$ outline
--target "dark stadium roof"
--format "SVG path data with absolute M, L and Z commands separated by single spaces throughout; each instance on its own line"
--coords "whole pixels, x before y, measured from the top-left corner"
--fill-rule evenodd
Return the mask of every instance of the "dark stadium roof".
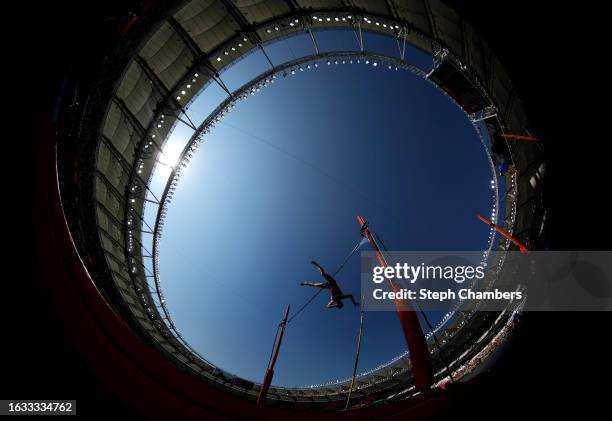
M 126 28 L 124 40 L 107 59 L 95 91 L 91 94 L 78 123 L 81 135 L 83 164 L 79 169 L 83 183 L 72 201 L 83 207 L 85 216 L 82 220 L 70 219 L 71 227 L 79 226 L 75 236 L 84 255 L 91 255 L 90 269 L 96 283 L 142 336 L 177 366 L 204 381 L 251 400 L 256 398 L 259 386 L 222 372 L 199 356 L 181 339 L 164 309 L 155 303 L 155 277 L 144 270 L 144 256 L 156 258 L 154 250 L 143 244 L 141 230 L 157 232 L 163 205 L 157 222 L 144 220 L 143 213 L 148 184 L 160 150 L 172 128 L 202 88 L 211 83 L 222 83 L 222 71 L 250 52 L 295 33 L 332 29 L 367 30 L 402 39 L 434 56 L 435 64 L 426 77 L 447 91 L 474 119 L 480 118 L 488 124 L 494 141 L 508 142 L 499 138 L 500 133 L 528 134 L 523 105 L 502 65 L 470 26 L 452 10 L 438 0 L 406 0 L 402 1 L 354 0 L 350 2 L 327 0 L 247 0 L 193 0 L 154 4 L 146 14 Z M 542 217 L 537 188 L 529 182 L 542 162 L 542 150 L 533 142 L 508 143 L 510 155 L 520 175 L 507 177 L 508 192 L 502 199 L 506 207 L 506 220 L 499 223 L 525 243 L 536 244 Z M 475 348 L 474 341 L 486 332 L 489 339 L 504 326 L 508 316 L 467 311 L 456 317 L 445 335 L 447 350 L 464 362 L 486 344 L 486 339 Z M 347 388 L 345 383 L 313 388 L 270 388 L 270 399 L 295 408 L 337 409 L 343 405 Z M 356 400 L 368 398 L 370 403 L 396 394 L 410 387 L 409 361 L 403 358 L 359 380 Z

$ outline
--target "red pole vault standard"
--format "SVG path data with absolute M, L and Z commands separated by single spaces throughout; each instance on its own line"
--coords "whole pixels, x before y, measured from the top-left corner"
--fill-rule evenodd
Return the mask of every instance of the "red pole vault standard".
M 539 141 L 539 139 L 529 136 L 522 136 L 510 134 L 504 134 L 500 135 L 504 138 L 509 139 L 519 140 L 530 141 Z
M 398 299 L 394 302 L 400 321 L 410 354 L 412 365 L 412 370 L 415 380 L 415 385 L 418 390 L 426 390 L 430 388 L 433 382 L 433 370 L 430 356 L 425 338 L 416 313 L 410 301 Z M 359 214 L 357 218 L 361 226 L 362 232 L 367 238 L 373 247 L 379 266 L 384 267 L 389 266 L 372 235 L 366 222 Z M 390 284 L 392 288 L 396 292 L 400 290 L 399 286 L 390 279 Z
M 276 340 L 272 358 L 266 371 L 264 378 L 257 401 L 257 404 L 260 405 L 264 403 L 274 374 L 274 369 L 275 363 L 277 359 L 283 337 L 284 332 L 287 322 L 290 306 L 291 305 L 287 305 L 283 320 L 280 326 L 280 331 L 277 340 Z
M 485 223 L 493 228 L 516 245 L 517 245 L 522 253 L 528 253 L 528 248 L 518 241 L 516 238 L 509 234 L 509 233 L 486 218 L 478 214 L 478 218 Z

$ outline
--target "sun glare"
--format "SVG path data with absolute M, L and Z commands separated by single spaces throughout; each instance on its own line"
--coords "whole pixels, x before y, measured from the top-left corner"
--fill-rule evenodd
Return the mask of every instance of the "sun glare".
M 182 145 L 177 142 L 168 142 L 163 149 L 163 153 L 158 157 L 159 162 L 165 165 L 173 167 L 178 163 L 178 160 L 181 153 L 184 145 Z

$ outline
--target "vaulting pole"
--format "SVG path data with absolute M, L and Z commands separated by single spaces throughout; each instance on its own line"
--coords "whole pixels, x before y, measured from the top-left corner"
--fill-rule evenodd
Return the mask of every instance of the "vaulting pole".
M 430 388 L 433 382 L 433 371 L 432 364 L 425 337 L 422 330 L 416 313 L 410 301 L 406 300 L 396 299 L 394 303 L 397 311 L 407 344 L 412 364 L 412 370 L 415 380 L 415 385 L 418 390 L 426 390 Z M 371 233 L 366 221 L 361 216 L 357 216 L 363 235 L 367 237 L 374 250 L 379 266 L 387 267 L 388 265 L 375 240 Z M 392 288 L 396 292 L 400 290 L 398 285 L 390 279 L 390 284 Z
M 257 404 L 260 405 L 264 403 L 274 374 L 274 369 L 275 363 L 277 359 L 283 337 L 284 332 L 287 322 L 290 306 L 288 305 L 285 312 L 283 320 L 280 325 L 280 331 L 277 339 L 275 345 L 272 358 L 266 371 L 264 378 L 257 401 Z
M 488 225 L 492 227 L 501 234 L 508 239 L 518 246 L 521 252 L 525 254 L 529 252 L 528 248 L 511 235 L 506 231 L 486 218 L 480 215 L 477 215 L 479 219 Z

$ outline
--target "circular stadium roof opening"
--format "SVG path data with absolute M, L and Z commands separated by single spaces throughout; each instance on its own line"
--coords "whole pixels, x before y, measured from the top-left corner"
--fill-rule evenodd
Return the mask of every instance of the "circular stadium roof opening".
M 202 139 L 200 149 L 194 154 L 172 196 L 172 206 L 167 206 L 162 239 L 156 245 L 159 282 L 168 313 L 186 341 L 212 364 L 238 377 L 257 382 L 265 370 L 274 325 L 286 302 L 297 304 L 311 294 L 298 284 L 315 276 L 308 262 L 312 257 L 331 264 L 342 259 L 359 228 L 354 224 L 355 212 L 366 214 L 387 231 L 385 242 L 403 248 L 487 249 L 487 230 L 481 230 L 473 214 L 492 207 L 496 198 L 490 186 L 491 165 L 476 128 L 461 109 L 440 90 L 415 73 L 377 54 L 337 54 L 324 58 L 312 58 L 277 72 L 279 77 L 265 76 L 263 85 L 246 86 L 246 101 L 237 102 L 221 121 L 211 114 L 207 119 L 218 123 Z M 315 303 L 303 320 L 295 322 L 285 341 L 286 352 L 280 360 L 274 382 L 276 386 L 311 386 L 345 381 L 351 369 L 358 312 L 348 309 L 340 316 L 322 310 L 324 297 Z M 364 339 L 360 374 L 375 368 L 378 373 L 402 355 L 406 364 L 405 343 L 393 314 L 368 317 L 368 336 Z M 338 280 L 358 297 L 359 263 L 355 259 Z M 186 112 L 194 122 L 214 94 L 204 91 Z M 198 132 L 179 122 L 168 144 L 182 136 L 183 144 Z M 464 237 L 457 235 L 467 220 L 480 235 Z M 287 52 L 300 50 L 296 40 L 282 40 Z M 443 314 L 432 316 L 432 322 L 441 326 Z M 327 42 L 343 33 L 328 33 Z M 253 56 L 249 68 L 258 65 Z
M 201 143 L 224 127 L 222 120 L 243 99 L 286 77 L 290 78 L 322 66 L 360 66 L 376 72 L 413 72 L 440 90 L 466 114 L 482 144 L 491 154 L 482 157 L 489 174 L 481 179 L 491 211 L 489 218 L 523 243 L 533 247 L 542 218 L 534 186 L 528 184 L 541 152 L 533 143 L 509 143 L 504 134 L 529 135 L 522 105 L 502 67 L 469 25 L 442 3 L 426 1 L 408 1 L 390 10 L 376 2 L 360 2 L 360 8 L 348 8 L 325 1 L 290 3 L 266 1 L 249 4 L 211 0 L 194 0 L 153 7 L 147 18 L 126 28 L 126 40 L 109 60 L 96 91 L 91 94 L 79 125 L 84 129 L 80 171 L 90 171 L 92 183 L 79 186 L 77 199 L 86 205 L 76 240 L 99 264 L 89 267 L 96 284 L 130 323 L 131 328 L 183 372 L 215 388 L 254 402 L 262 385 L 227 373 L 203 357 L 187 342 L 171 318 L 160 282 L 160 236 L 172 213 L 167 203 L 180 195 L 179 178 L 189 182 L 189 163 Z M 496 338 L 505 333 L 516 307 L 494 314 L 467 311 L 439 317 L 442 324 L 452 325 L 442 347 L 452 361 L 457 373 L 489 351 Z M 360 407 L 412 397 L 407 358 L 393 359 L 382 371 L 361 377 L 353 403 Z M 303 388 L 271 387 L 267 404 L 298 410 L 330 411 L 344 408 L 347 392 L 346 383 Z M 264 132 L 256 142 L 294 162 L 294 167 L 309 167 L 320 175 L 333 163 L 322 161 L 287 150 Z M 496 239 L 492 228 L 484 238 L 484 254 L 496 247 L 507 251 L 515 246 L 509 241 Z M 335 244 L 318 241 L 316 250 L 301 250 L 300 256 L 333 253 Z M 265 247 L 261 234 L 242 246 L 237 255 Z M 519 182 L 515 172 L 498 176 L 495 165 L 512 164 L 528 182 Z M 320 198 L 304 189 L 304 203 L 334 203 L 338 196 Z M 404 220 L 391 213 L 384 220 L 400 219 L 400 225 L 393 221 L 385 232 L 395 232 Z M 369 50 L 379 37 L 391 41 L 378 51 Z M 435 376 L 437 385 L 447 376 L 437 363 Z M 206 93 L 201 110 L 194 114 L 200 92 Z M 258 230 L 257 220 L 236 221 Z M 330 184 L 347 183 L 331 173 Z M 535 206 L 517 207 L 517 197 Z M 178 140 L 185 135 L 189 131 L 189 141 L 182 146 Z M 345 196 L 365 195 L 362 188 Z M 241 66 L 252 67 L 252 74 L 241 70 Z M 281 46 L 286 57 L 278 59 Z M 301 141 L 300 147 L 314 146 Z

